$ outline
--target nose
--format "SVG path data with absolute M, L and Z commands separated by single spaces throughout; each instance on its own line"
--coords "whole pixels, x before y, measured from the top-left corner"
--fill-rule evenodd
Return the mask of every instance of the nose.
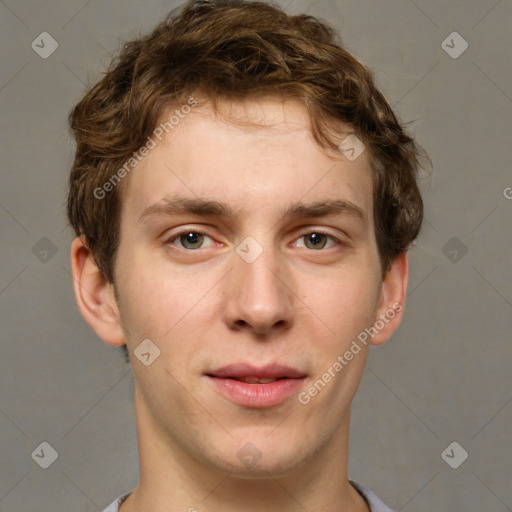
M 289 329 L 293 321 L 293 313 L 294 295 L 285 271 L 284 264 L 272 248 L 265 247 L 259 257 L 253 262 L 246 261 L 236 253 L 233 254 L 233 267 L 227 278 L 224 309 L 225 321 L 232 330 L 247 330 L 259 336 L 271 336 L 275 333 Z

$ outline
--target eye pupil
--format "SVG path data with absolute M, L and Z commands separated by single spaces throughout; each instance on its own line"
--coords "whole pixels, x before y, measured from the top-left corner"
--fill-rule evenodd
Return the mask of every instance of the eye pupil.
M 321 233 L 310 233 L 307 237 L 307 241 L 306 245 L 311 244 L 313 247 L 318 248 L 318 247 L 323 248 L 325 245 L 327 240 L 326 239 L 325 235 Z
M 189 245 L 201 245 L 202 241 L 203 241 L 203 237 L 204 236 L 199 233 L 195 232 L 190 232 L 184 235 L 181 235 L 180 240 L 185 248 L 190 248 Z M 196 247 L 191 247 L 194 248 L 198 248 Z

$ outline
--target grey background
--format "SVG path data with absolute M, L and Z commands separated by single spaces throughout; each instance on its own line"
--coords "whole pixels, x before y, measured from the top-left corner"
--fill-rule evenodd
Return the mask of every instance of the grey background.
M 500 512 L 512 509 L 511 400 L 512 267 L 510 263 L 512 206 L 511 148 L 512 94 L 512 1 L 342 0 L 283 0 L 291 13 L 307 11 L 340 27 L 345 46 L 373 70 L 386 98 L 428 151 L 434 163 L 433 176 L 421 179 L 427 214 L 421 236 L 411 254 L 411 279 L 404 323 L 392 340 L 382 347 L 373 350 L 353 410 L 349 477 L 373 489 L 389 506 L 404 512 L 438 511 Z M 75 306 L 69 269 L 70 230 L 66 228 L 64 202 L 73 150 L 66 123 L 67 111 L 83 96 L 84 86 L 97 79 L 120 42 L 149 29 L 178 3 L 162 1 L 69 0 L 65 1 L 0 0 L 0 128 L 2 141 L 0 203 L 0 308 L 2 321 L 0 371 L 0 511 L 27 512 L 44 510 L 97 511 L 136 485 L 138 472 L 132 374 L 121 352 L 103 343 L 86 325 Z M 42 31 L 49 32 L 60 46 L 51 56 L 43 60 L 30 46 Z M 58 459 L 47 469 L 41 468 L 30 454 L 45 440 L 58 452 Z M 440 455 L 455 440 L 470 454 L 458 469 L 452 469 Z M 440 44 L 456 30 L 470 45 L 458 58 L 452 58 Z M 449 454 L 457 461 L 460 448 Z M 447 39 L 456 51 L 460 45 Z

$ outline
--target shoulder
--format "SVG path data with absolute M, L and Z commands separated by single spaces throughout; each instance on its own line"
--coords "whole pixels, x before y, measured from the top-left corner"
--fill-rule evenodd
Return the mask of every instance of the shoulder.
M 390 508 L 381 501 L 372 491 L 361 485 L 353 481 L 350 481 L 351 485 L 362 495 L 368 504 L 371 512 L 394 512 Z
M 105 512 L 117 512 L 119 511 L 119 507 L 123 501 L 125 501 L 131 493 L 133 491 L 130 491 L 120 496 L 106 508 L 102 511 Z
M 364 497 L 368 504 L 371 512 L 394 512 L 381 501 L 372 491 L 361 485 L 353 481 L 350 481 L 353 487 Z M 119 512 L 119 507 L 124 500 L 131 494 L 131 491 L 120 496 L 105 509 L 104 508 L 103 512 Z

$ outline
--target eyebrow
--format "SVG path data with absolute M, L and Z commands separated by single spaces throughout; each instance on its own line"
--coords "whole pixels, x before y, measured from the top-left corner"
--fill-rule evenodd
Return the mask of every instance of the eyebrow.
M 164 198 L 163 202 L 159 202 L 151 205 L 144 209 L 139 218 L 139 222 L 144 222 L 150 217 L 157 215 L 194 214 L 201 216 L 213 217 L 213 216 L 230 218 L 234 217 L 235 213 L 231 207 L 225 203 L 201 198 L 188 198 L 181 196 L 171 196 L 173 197 Z M 290 220 L 309 217 L 316 218 L 342 214 L 349 214 L 365 224 L 366 220 L 366 214 L 360 207 L 349 201 L 336 199 L 338 200 L 331 200 L 317 201 L 308 203 L 298 202 L 292 204 L 283 211 L 282 218 Z

